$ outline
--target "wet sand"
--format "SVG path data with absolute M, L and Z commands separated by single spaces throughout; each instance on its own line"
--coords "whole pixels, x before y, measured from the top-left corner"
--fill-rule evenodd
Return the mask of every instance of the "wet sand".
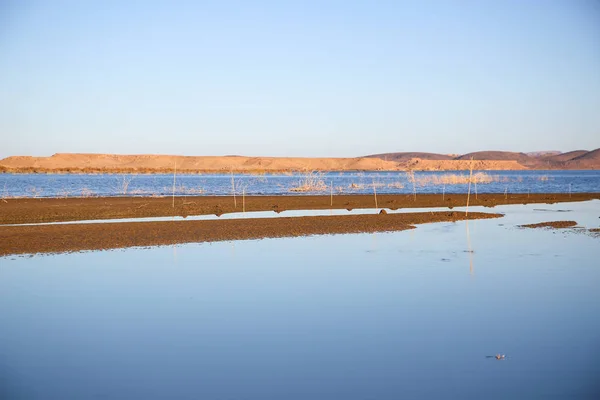
M 577 225 L 577 221 L 547 221 L 549 222 L 544 222 L 532 224 L 519 225 L 519 227 L 524 228 L 554 228 L 556 229 L 569 228 L 573 227 Z
M 71 224 L 31 226 L 0 226 L 0 256 L 39 253 L 51 253 L 122 248 L 137 246 L 169 245 L 183 243 L 286 237 L 324 234 L 397 231 L 414 228 L 413 224 L 461 220 L 466 219 L 465 212 L 446 212 L 413 213 L 304 217 L 287 217 L 267 219 L 243 219 L 155 222 L 115 223 Z M 467 219 L 502 218 L 501 214 L 469 213 Z
M 243 199 L 237 195 L 235 207 L 232 196 L 217 196 L 175 197 L 175 203 L 171 197 L 154 198 L 144 197 L 67 198 L 63 199 L 8 199 L 0 202 L 0 224 L 11 224 L 125 218 L 171 216 L 181 216 L 231 213 L 242 211 L 244 202 L 246 211 L 275 211 L 311 209 L 340 209 L 375 208 L 374 195 L 334 195 L 332 204 L 330 195 L 316 196 L 299 195 L 301 196 L 248 196 Z M 600 193 L 554 194 L 528 194 L 508 194 L 505 199 L 504 194 L 482 194 L 470 196 L 470 206 L 492 206 L 507 204 L 551 203 L 581 201 L 600 198 Z M 377 194 L 377 204 L 379 208 L 452 207 L 466 206 L 467 194 L 417 194 L 416 199 L 412 195 L 381 195 Z

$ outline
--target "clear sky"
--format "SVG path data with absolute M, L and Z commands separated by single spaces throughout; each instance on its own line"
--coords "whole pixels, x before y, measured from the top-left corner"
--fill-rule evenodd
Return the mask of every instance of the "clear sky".
M 600 0 L 397 1 L 122 1 L 0 0 L 0 155 L 50 155 L 56 152 L 144 153 L 198 155 L 349 156 L 398 151 L 457 153 L 489 149 L 518 151 L 590 149 L 600 147 Z

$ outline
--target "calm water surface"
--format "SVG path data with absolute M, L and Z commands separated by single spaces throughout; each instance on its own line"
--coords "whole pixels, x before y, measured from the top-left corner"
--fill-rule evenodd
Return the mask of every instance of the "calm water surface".
M 598 398 L 600 391 L 600 239 L 582 233 L 515 228 L 516 224 L 571 218 L 588 227 L 599 227 L 600 201 L 582 203 L 497 207 L 508 215 L 499 219 L 426 225 L 404 232 L 230 242 L 46 256 L 0 258 L 0 399 L 356 399 L 447 398 L 476 399 Z M 485 357 L 496 353 L 507 354 L 503 362 Z

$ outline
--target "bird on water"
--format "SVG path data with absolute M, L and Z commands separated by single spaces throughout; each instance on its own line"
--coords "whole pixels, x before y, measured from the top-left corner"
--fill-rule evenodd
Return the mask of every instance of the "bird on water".
M 497 360 L 503 360 L 507 357 L 503 354 L 497 354 L 493 356 L 486 356 L 486 358 L 495 358 Z

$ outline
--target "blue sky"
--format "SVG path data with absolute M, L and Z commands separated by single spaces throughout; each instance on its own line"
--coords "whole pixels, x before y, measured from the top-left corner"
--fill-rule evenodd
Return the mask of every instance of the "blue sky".
M 57 152 L 153 153 L 157 154 L 287 156 L 351 156 L 394 151 L 420 151 L 455 153 L 492 149 L 517 151 L 591 149 L 600 147 L 600 2 L 594 0 L 534 1 L 269 1 L 171 1 L 0 1 L 0 157 L 12 155 L 50 155 Z

